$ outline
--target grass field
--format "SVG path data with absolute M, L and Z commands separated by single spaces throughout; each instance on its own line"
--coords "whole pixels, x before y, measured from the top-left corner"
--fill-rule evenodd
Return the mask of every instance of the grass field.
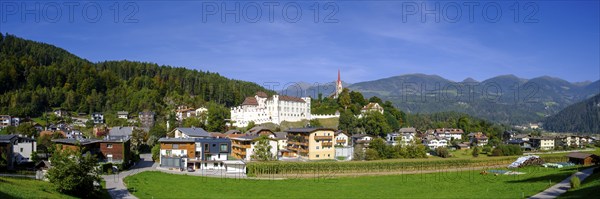
M 422 174 L 348 177 L 332 178 L 309 178 L 278 180 L 260 180 L 209 178 L 204 177 L 170 174 L 159 172 L 144 172 L 125 178 L 125 182 L 134 195 L 140 198 L 519 198 L 533 195 L 543 190 L 574 173 L 577 168 L 553 169 L 538 167 L 529 167 L 518 170 L 527 173 L 523 175 L 481 175 L 479 170 L 475 171 L 447 172 Z
M 594 196 L 595 194 L 597 197 L 600 190 L 600 172 L 598 172 L 593 174 L 587 178 L 583 181 L 580 188 L 575 189 L 567 191 L 567 192 L 559 197 L 560 198 L 589 198 Z
M 0 198 L 4 199 L 11 198 L 78 198 L 72 196 L 60 193 L 54 190 L 51 183 L 44 181 L 37 180 L 25 178 L 0 177 Z M 94 194 L 94 198 L 98 198 L 105 199 L 111 198 L 106 190 L 103 190 L 95 195 Z M 104 182 L 102 182 L 103 186 L 104 188 Z
M 0 198 L 76 198 L 71 196 L 59 193 L 52 188 L 52 184 L 48 182 L 25 178 L 16 178 L 0 177 Z

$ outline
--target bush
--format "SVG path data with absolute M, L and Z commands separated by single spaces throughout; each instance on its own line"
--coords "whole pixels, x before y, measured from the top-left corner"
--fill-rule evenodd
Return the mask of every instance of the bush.
M 435 149 L 435 152 L 437 156 L 444 158 L 446 158 L 450 156 L 450 154 L 447 148 L 445 147 L 439 147 Z
M 154 162 L 158 161 L 160 157 L 159 158 L 160 152 L 160 144 L 156 144 L 152 149 L 152 158 Z
M 580 187 L 580 179 L 576 176 L 574 174 L 570 180 L 571 189 L 575 189 Z
M 111 163 L 106 163 L 101 165 L 101 169 L 103 173 L 110 173 L 108 174 L 112 173 L 112 168 L 113 164 Z
M 492 151 L 492 147 L 488 145 L 486 145 L 485 147 L 484 145 L 482 152 L 487 154 Z
M 478 146 L 474 146 L 473 148 L 472 155 L 474 157 L 478 157 L 480 152 L 480 148 Z

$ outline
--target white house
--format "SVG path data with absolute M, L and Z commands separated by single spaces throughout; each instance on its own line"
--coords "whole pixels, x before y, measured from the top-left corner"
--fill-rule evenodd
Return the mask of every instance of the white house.
M 353 145 L 360 144 L 364 144 L 365 146 L 369 146 L 368 145 L 374 138 L 373 136 L 365 134 L 355 134 L 351 136 L 353 144 Z
M 348 134 L 340 130 L 339 130 L 335 132 L 335 143 L 337 146 L 341 146 L 345 147 L 349 145 L 349 138 Z
M 18 164 L 32 161 L 32 157 L 31 156 L 34 151 L 37 151 L 37 147 L 36 140 L 32 138 L 22 137 L 18 137 L 18 139 L 17 144 L 13 145 L 13 150 L 15 154 L 14 159 Z
M 245 160 L 252 160 L 252 155 L 254 155 L 255 149 L 259 142 L 259 135 L 245 135 L 243 136 L 230 138 L 232 142 L 233 152 L 233 156 L 240 159 Z M 268 146 L 270 146 L 270 151 L 274 158 L 276 158 L 278 154 L 278 140 L 273 136 L 269 136 L 268 142 Z
M 96 113 L 92 113 L 91 118 L 93 120 L 94 124 L 103 124 L 104 122 L 104 117 L 103 113 L 95 112 Z
M 126 111 L 118 111 L 117 114 L 117 118 L 122 119 L 128 119 L 128 114 L 130 114 Z
M 246 98 L 243 103 L 239 106 L 231 108 L 231 120 L 234 122 L 233 125 L 239 127 L 245 127 L 251 122 L 257 124 L 270 123 L 279 124 L 284 121 L 294 122 L 304 120 L 311 120 L 311 115 L 310 108 L 311 101 L 310 97 L 304 97 L 300 98 L 282 95 L 274 95 L 269 98 L 265 92 L 257 92 L 255 96 Z
M 377 103 L 370 102 L 361 109 L 361 114 L 363 114 L 367 112 L 374 111 L 378 112 L 382 114 L 384 113 L 384 109 Z
M 450 141 L 451 140 L 458 139 L 458 140 L 462 139 L 462 134 L 465 132 L 461 129 L 447 128 L 437 128 L 439 129 L 428 130 L 427 133 Z
M 440 137 L 436 137 L 434 138 L 429 138 L 424 140 L 424 145 L 430 149 L 433 150 L 439 147 L 446 147 L 448 146 L 448 142 L 446 139 L 438 138 Z

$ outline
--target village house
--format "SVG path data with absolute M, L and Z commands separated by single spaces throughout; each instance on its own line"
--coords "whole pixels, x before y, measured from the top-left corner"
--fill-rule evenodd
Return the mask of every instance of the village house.
M 60 109 L 56 109 L 58 110 L 54 110 L 53 113 L 55 115 L 59 117 L 65 117 L 69 116 L 69 113 L 67 111 Z
M 311 97 L 305 97 L 301 98 L 282 95 L 273 95 L 269 97 L 265 92 L 257 92 L 254 96 L 246 98 L 240 106 L 231 108 L 231 120 L 233 121 L 233 125 L 239 127 L 246 127 L 251 122 L 258 124 L 268 123 L 281 124 L 282 121 L 294 122 L 311 119 Z
M 15 161 L 19 164 L 32 161 L 32 157 L 30 156 L 34 153 L 33 152 L 37 151 L 37 144 L 35 139 L 31 138 L 18 136 L 17 138 L 17 142 L 14 146 L 14 161 Z
M 335 132 L 335 142 L 336 146 L 340 146 L 345 147 L 349 145 L 349 135 L 345 132 L 341 130 L 339 130 Z
M 11 116 L 7 115 L 0 115 L 0 129 L 2 129 L 6 127 L 11 126 L 12 122 L 11 121 Z
M 439 147 L 448 147 L 448 140 L 439 137 L 433 136 L 428 136 L 424 138 L 423 139 L 422 143 L 423 141 L 424 146 L 428 147 L 429 149 L 434 150 Z
M 287 140 L 288 140 L 287 136 L 287 132 L 274 132 L 276 139 L 278 143 L 278 149 L 281 150 L 287 148 Z M 278 154 L 278 156 L 281 156 L 281 151 L 279 151 Z
M 196 170 L 197 169 L 203 170 L 207 169 L 214 170 L 224 170 L 228 172 L 245 172 L 245 165 L 237 161 L 228 161 L 228 156 L 231 152 L 231 141 L 227 138 L 159 138 L 160 148 L 160 167 L 165 168 L 171 168 L 183 170 L 187 168 Z
M 288 143 L 287 150 L 283 152 L 283 156 L 290 157 L 298 157 L 310 160 L 330 159 L 334 159 L 335 155 L 334 141 L 335 131 L 329 128 L 322 128 L 301 128 L 291 129 L 287 130 L 288 136 Z
M 351 136 L 353 145 L 361 144 L 366 147 L 368 146 L 370 142 L 374 139 L 374 136 L 369 135 L 365 134 L 355 134 Z
M 477 132 L 475 133 L 469 133 L 468 135 L 469 139 L 472 144 L 475 143 L 475 145 L 480 146 L 484 146 L 488 144 L 489 139 L 486 135 L 481 132 Z
M 182 121 L 187 118 L 191 117 L 195 117 L 196 116 L 196 112 L 194 108 L 192 108 L 185 106 L 178 106 L 177 110 L 176 111 L 176 118 L 178 121 Z
M 55 139 L 51 141 L 62 146 L 60 149 L 65 150 L 77 150 L 80 145 L 81 149 L 80 152 L 83 154 L 89 153 L 96 156 L 100 162 L 123 163 L 128 163 L 130 159 L 131 155 L 130 146 L 130 138 L 111 138 L 107 136 L 103 139 Z
M 446 128 L 437 128 L 439 129 L 427 130 L 428 134 L 432 134 L 433 135 L 449 141 L 457 139 L 458 140 L 462 139 L 463 131 L 462 129 Z
M 404 146 L 411 144 L 414 140 L 416 135 L 416 129 L 411 127 L 409 128 L 401 128 L 398 132 L 390 133 L 387 134 L 386 139 L 387 143 L 394 146 L 400 144 Z
M 110 138 L 115 138 L 113 139 L 121 138 L 125 139 L 131 137 L 133 133 L 134 127 L 122 127 L 118 126 L 120 127 L 112 127 L 109 131 L 108 136 L 110 136 Z
M 128 119 L 128 117 L 129 113 L 126 111 L 118 111 L 117 114 L 117 118 L 120 119 Z
M 555 139 L 551 137 L 531 137 L 530 140 L 532 144 L 532 147 L 539 150 L 550 150 L 554 149 L 555 145 Z
M 373 111 L 378 112 L 382 114 L 384 113 L 384 109 L 377 103 L 371 102 L 361 108 L 361 114 L 365 114 L 365 113 Z
M 264 128 L 260 128 L 254 129 L 254 128 L 244 135 L 236 137 L 230 137 L 232 146 L 232 156 L 239 159 L 246 160 L 252 160 L 252 156 L 254 155 L 254 151 L 259 140 L 261 140 L 261 136 L 265 136 L 267 138 L 268 146 L 270 146 L 270 151 L 273 157 L 276 158 L 278 154 L 278 141 L 275 134 L 271 130 Z
M 532 146 L 531 142 L 527 139 L 527 140 L 518 139 L 508 140 L 508 144 L 515 145 L 516 145 L 520 146 L 523 151 L 531 151 L 533 147 Z
M 105 123 L 104 116 L 104 114 L 99 112 L 95 112 L 91 114 L 91 120 L 92 120 L 94 124 L 101 124 Z
M 144 112 L 139 112 L 138 115 L 139 121 L 141 125 L 141 127 L 149 128 L 153 126 L 154 126 L 155 120 L 155 113 L 151 111 L 142 111 Z

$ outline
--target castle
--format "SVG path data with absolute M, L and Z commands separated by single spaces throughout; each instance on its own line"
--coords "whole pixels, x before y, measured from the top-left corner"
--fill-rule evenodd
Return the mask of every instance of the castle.
M 304 97 L 300 98 L 296 97 L 281 95 L 274 95 L 269 98 L 265 92 L 258 92 L 252 97 L 247 97 L 241 105 L 236 107 L 231 108 L 231 120 L 235 122 L 231 125 L 239 127 L 246 127 L 251 121 L 257 124 L 270 123 L 279 124 L 283 121 L 295 122 L 298 121 L 311 119 L 311 111 L 310 109 L 311 97 Z

